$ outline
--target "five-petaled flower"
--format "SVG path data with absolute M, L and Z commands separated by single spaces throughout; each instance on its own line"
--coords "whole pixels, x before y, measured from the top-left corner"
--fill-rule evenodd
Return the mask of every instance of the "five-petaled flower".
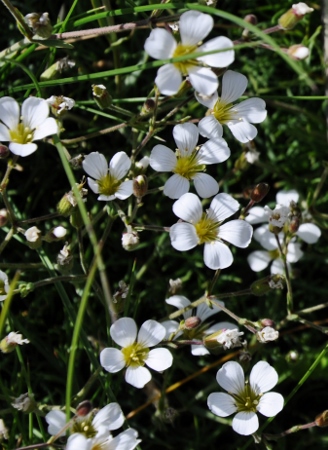
M 89 187 L 94 193 L 99 194 L 98 200 L 105 201 L 110 201 L 116 199 L 124 200 L 133 194 L 133 181 L 129 180 L 123 181 L 122 179 L 125 177 L 129 170 L 131 165 L 131 160 L 124 151 L 115 154 L 111 160 L 109 166 L 104 155 L 97 152 L 93 152 L 86 156 L 82 164 L 86 173 L 93 178 L 87 177 Z
M 9 142 L 9 149 L 13 154 L 24 157 L 29 155 L 37 150 L 37 145 L 33 142 L 57 133 L 58 127 L 55 118 L 49 118 L 49 107 L 47 101 L 41 98 L 31 97 L 28 98 L 22 103 L 21 114 L 19 105 L 13 98 L 7 96 L 0 98 L 0 141 Z
M 217 194 L 219 190 L 219 186 L 216 180 L 210 175 L 203 173 L 206 165 L 224 162 L 230 155 L 230 151 L 225 141 L 221 138 L 209 140 L 201 146 L 197 147 L 199 133 L 196 125 L 189 123 L 176 125 L 173 129 L 173 136 L 177 146 L 176 152 L 161 144 L 156 145 L 153 149 L 150 156 L 150 166 L 155 170 L 159 172 L 171 172 L 175 173 L 166 182 L 164 186 L 164 194 L 173 199 L 177 199 L 189 191 L 190 184 L 190 180 L 193 180 L 198 195 L 203 198 L 207 198 Z
M 179 57 L 198 52 L 208 52 L 214 50 L 219 51 L 215 53 L 164 65 L 158 71 L 155 82 L 160 92 L 165 95 L 173 95 L 177 93 L 180 87 L 182 80 L 182 76 L 188 76 L 191 84 L 197 92 L 200 92 L 205 95 L 211 95 L 218 87 L 218 80 L 216 74 L 207 66 L 221 68 L 226 67 L 234 61 L 234 55 L 233 44 L 231 40 L 225 37 L 217 37 L 210 40 L 206 43 L 202 45 L 198 45 L 212 30 L 214 23 L 213 18 L 209 15 L 196 11 L 187 11 L 181 15 L 179 23 L 179 29 L 181 38 L 181 42 L 177 43 L 175 39 L 170 32 L 165 29 L 159 28 L 154 28 L 145 43 L 145 51 L 152 57 L 156 59 L 166 59 Z
M 233 260 L 232 254 L 228 246 L 223 242 L 226 241 L 238 247 L 243 248 L 247 247 L 251 240 L 253 230 L 249 224 L 243 220 L 238 219 L 230 221 L 222 225 L 221 223 L 227 218 L 234 214 L 239 208 L 239 203 L 226 193 L 217 194 L 213 199 L 208 210 L 204 213 L 200 199 L 195 194 L 187 193 L 173 204 L 173 212 L 185 222 L 179 222 L 170 227 L 170 232 L 171 244 L 176 250 L 185 251 L 192 249 L 197 245 L 205 244 L 204 249 L 204 262 L 207 267 L 214 270 L 227 268 L 232 264 Z
M 283 407 L 284 400 L 281 394 L 273 392 L 267 393 L 277 384 L 278 376 L 276 370 L 265 361 L 259 361 L 253 368 L 250 374 L 249 381 L 245 381 L 244 371 L 239 363 L 233 361 L 229 361 L 222 366 L 217 373 L 216 379 L 219 385 L 229 393 L 211 393 L 208 398 L 208 407 L 214 414 L 220 417 L 226 417 L 237 412 L 232 422 L 232 427 L 234 431 L 242 435 L 249 435 L 255 433 L 259 426 L 258 418 L 256 413 L 259 412 L 267 417 L 272 417 L 279 413 Z
M 245 75 L 229 70 L 223 75 L 222 84 L 221 96 L 219 97 L 217 92 L 208 97 L 201 94 L 196 94 L 197 100 L 202 104 L 210 109 L 210 114 L 201 120 L 198 125 L 200 134 L 210 139 L 223 137 L 223 129 L 222 125 L 227 125 L 234 136 L 240 142 L 245 143 L 255 138 L 257 134 L 257 128 L 251 124 L 264 122 L 267 114 L 265 101 L 259 98 L 251 98 L 243 101 L 238 104 L 232 104 L 245 92 L 248 81 Z
M 154 320 L 148 320 L 143 323 L 138 333 L 136 323 L 132 318 L 124 317 L 119 319 L 111 326 L 110 331 L 111 336 L 114 342 L 121 346 L 121 350 L 114 348 L 105 348 L 100 354 L 100 362 L 104 369 L 111 373 L 115 373 L 126 367 L 125 378 L 126 382 L 137 388 L 143 388 L 151 379 L 151 372 L 143 365 L 146 365 L 156 371 L 164 371 L 172 365 L 173 358 L 169 350 L 164 348 L 148 349 L 158 344 L 164 339 L 166 332 L 165 328 L 161 324 Z

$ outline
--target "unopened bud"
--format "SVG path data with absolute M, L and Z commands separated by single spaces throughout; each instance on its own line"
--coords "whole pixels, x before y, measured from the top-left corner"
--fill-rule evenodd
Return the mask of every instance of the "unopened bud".
M 297 217 L 293 217 L 290 221 L 288 228 L 288 229 L 290 233 L 295 234 L 298 230 L 301 223 L 300 219 Z
M 7 210 L 3 208 L 4 209 L 0 209 L 0 227 L 2 227 L 6 225 L 8 221 L 8 212 Z
M 25 237 L 27 241 L 28 246 L 32 249 L 36 249 L 40 247 L 42 244 L 42 234 L 40 230 L 35 226 L 34 226 L 32 227 L 31 227 L 25 231 Z
M 315 422 L 318 427 L 324 427 L 328 426 L 328 410 L 325 410 L 315 418 Z
M 264 318 L 259 321 L 261 326 L 264 327 L 273 327 L 273 328 L 275 327 L 275 323 L 272 319 L 268 318 Z
M 25 21 L 27 24 L 32 30 L 35 36 L 43 39 L 47 39 L 52 33 L 52 26 L 49 18 L 49 14 L 47 12 L 43 13 L 31 13 L 26 15 L 25 17 Z
M 75 101 L 71 98 L 63 96 L 58 96 L 52 95 L 50 98 L 46 99 L 46 100 L 49 105 L 51 109 L 52 114 L 57 117 L 61 117 L 64 116 L 67 111 L 72 109 L 75 105 Z
M 270 189 L 269 185 L 266 183 L 260 183 L 256 185 L 251 193 L 250 197 L 253 202 L 257 203 L 262 201 L 269 191 Z
M 102 109 L 104 109 L 112 105 L 112 98 L 108 92 L 106 87 L 103 85 L 92 85 L 92 90 L 94 99 L 98 106 Z
M 184 323 L 184 329 L 190 330 L 191 329 L 197 328 L 200 324 L 202 322 L 200 318 L 196 316 L 192 316 L 187 318 Z
M 57 209 L 58 213 L 66 217 L 70 216 L 73 213 L 77 206 L 77 200 L 73 190 L 70 191 L 64 195 L 57 205 Z M 87 195 L 88 191 L 87 189 L 83 188 L 84 184 L 84 178 L 80 184 L 76 183 L 76 187 L 78 190 L 82 198 L 83 198 Z
M 290 30 L 294 28 L 297 24 L 304 16 L 305 15 L 312 12 L 314 8 L 307 7 L 309 6 L 302 2 L 297 4 L 292 5 L 292 8 L 290 9 L 284 14 L 279 18 L 278 22 L 281 27 L 286 30 Z
M 309 55 L 310 52 L 308 48 L 300 44 L 295 44 L 297 45 L 292 45 L 292 46 L 288 48 L 287 53 L 292 59 L 298 60 L 302 60 L 306 59 Z
M 151 98 L 150 98 L 146 100 L 142 107 L 141 111 L 141 115 L 145 115 L 149 114 L 155 110 L 156 105 L 155 101 Z
M 253 14 L 249 14 L 244 17 L 244 21 L 245 21 L 253 25 L 257 25 L 258 21 L 257 17 Z
M 144 175 L 138 175 L 133 181 L 133 193 L 137 198 L 141 198 L 147 193 L 148 189 L 148 181 L 146 176 Z
M 6 145 L 0 144 L 0 159 L 5 159 L 10 155 L 10 151 L 8 147 Z
M 93 409 L 92 404 L 89 400 L 86 400 L 82 402 L 76 407 L 76 415 L 80 417 L 83 417 L 88 415 L 91 411 Z
M 128 232 L 122 234 L 122 245 L 125 250 L 129 251 L 133 251 L 138 245 L 140 240 L 139 235 L 136 231 L 132 230 Z
M 49 231 L 47 233 L 44 237 L 43 240 L 50 243 L 53 242 L 58 241 L 62 239 L 66 236 L 67 232 L 66 228 L 65 228 L 62 226 L 58 226 L 53 228 Z
M 22 335 L 16 332 L 10 332 L 5 338 L 1 340 L 0 345 L 0 351 L 3 353 L 9 353 L 13 351 L 18 345 L 28 344 L 30 340 L 26 339 L 22 339 L 23 337 Z
M 272 275 L 256 281 L 250 286 L 250 289 L 253 295 L 260 296 L 267 294 L 269 292 L 273 289 L 279 288 L 277 286 L 280 288 L 283 288 L 283 281 L 284 279 L 282 275 L 278 274 L 275 275 Z
M 37 409 L 37 405 L 32 394 L 25 393 L 14 399 L 12 406 L 16 409 L 25 413 L 30 413 L 36 410 Z

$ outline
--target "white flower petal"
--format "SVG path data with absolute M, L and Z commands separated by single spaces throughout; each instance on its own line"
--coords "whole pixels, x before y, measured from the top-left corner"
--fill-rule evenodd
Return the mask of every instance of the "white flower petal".
M 269 221 L 268 220 L 269 216 L 267 212 L 263 207 L 255 206 L 250 209 L 248 214 L 245 219 L 248 222 L 252 224 L 257 224 L 265 222 Z
M 0 141 L 2 141 L 7 142 L 11 140 L 11 136 L 10 135 L 9 130 L 6 126 L 1 123 L 0 124 Z
M 187 222 L 193 223 L 195 224 L 201 219 L 203 211 L 202 205 L 200 199 L 194 194 L 190 193 L 186 193 L 176 201 L 173 205 L 173 211 L 175 215 Z
M 212 94 L 217 90 L 219 85 L 217 76 L 211 69 L 206 67 L 193 66 L 188 69 L 189 80 L 194 89 L 198 92 L 204 95 L 208 96 Z
M 179 28 L 181 39 L 182 45 L 196 45 L 201 41 L 209 34 L 212 29 L 214 24 L 214 20 L 210 15 L 206 14 L 196 11 L 187 11 L 181 15 L 179 23 Z
M 296 234 L 298 236 L 305 242 L 309 244 L 313 244 L 317 242 L 321 235 L 321 231 L 319 227 L 317 225 L 310 223 L 303 223 L 305 224 L 301 224 Z
M 230 39 L 226 37 L 221 36 L 212 39 L 208 41 L 199 47 L 198 51 L 206 52 L 214 50 L 219 50 L 230 49 L 232 50 L 223 51 L 216 53 L 196 58 L 201 61 L 211 67 L 221 68 L 229 66 L 233 62 L 235 58 L 233 47 L 233 43 Z
M 109 170 L 112 176 L 114 176 L 117 180 L 121 180 L 126 175 L 129 170 L 131 166 L 131 161 L 127 154 L 125 152 L 121 151 L 121 152 L 116 153 L 111 160 L 109 166 Z
M 198 153 L 197 158 L 199 164 L 215 164 L 220 163 L 226 161 L 230 157 L 231 153 L 229 147 L 224 139 L 216 138 L 218 139 L 211 139 L 204 143 L 201 147 Z
M 235 122 L 231 122 L 227 123 L 227 125 L 235 138 L 239 141 L 243 143 L 249 142 L 249 141 L 254 139 L 257 135 L 257 130 L 255 126 L 244 120 L 240 120 L 242 121 Z
M 180 295 L 174 295 L 165 300 L 167 304 L 174 306 L 178 309 L 182 309 L 190 305 L 190 301 L 185 297 Z M 190 310 L 185 313 L 184 314 L 185 319 L 186 318 L 191 316 L 191 310 Z
M 66 450 L 91 450 L 92 446 L 92 441 L 87 439 L 83 434 L 78 433 L 74 433 L 68 438 L 66 446 Z
M 247 436 L 252 434 L 256 432 L 259 427 L 259 423 L 257 415 L 253 412 L 238 412 L 234 418 L 233 417 L 232 426 L 233 430 L 239 434 Z
M 247 258 L 248 264 L 249 262 L 250 267 L 253 271 L 258 272 L 263 270 L 268 267 L 269 264 L 272 259 L 272 258 L 269 252 L 260 250 L 261 251 L 255 251 L 249 254 Z
M 177 162 L 177 158 L 174 152 L 170 149 L 162 144 L 158 144 L 151 151 L 149 163 L 153 170 L 160 172 L 172 172 L 175 167 Z
M 219 385 L 228 392 L 232 394 L 238 394 L 244 390 L 245 384 L 245 379 L 244 372 L 240 364 L 234 361 L 229 361 L 223 365 L 221 369 L 217 373 L 216 379 Z
M 291 242 L 288 246 L 287 256 L 286 257 L 288 263 L 296 263 L 304 254 L 302 250 L 301 251 L 301 246 L 299 243 L 295 243 Z
M 46 118 L 41 124 L 37 126 L 33 134 L 33 141 L 36 140 L 42 139 L 47 136 L 53 135 L 58 133 L 58 126 L 56 120 L 53 118 Z
M 208 216 L 219 222 L 221 222 L 235 213 L 239 208 L 239 204 L 233 197 L 228 194 L 224 193 L 220 193 L 215 196 L 212 201 L 210 207 L 207 211 Z
M 227 103 L 232 103 L 241 97 L 245 91 L 247 86 L 248 82 L 247 78 L 243 75 L 234 71 L 227 70 L 223 76 L 222 81 L 222 85 L 221 100 Z
M 110 328 L 110 334 L 115 343 L 116 343 L 122 347 L 126 347 L 132 344 L 136 341 L 137 335 L 137 326 L 135 322 L 132 318 L 126 317 L 122 317 L 112 324 Z
M 94 193 L 98 194 L 99 192 L 99 186 L 98 182 L 93 179 L 89 177 L 87 177 L 88 184 L 90 188 Z
M 195 92 L 195 96 L 198 102 L 203 105 L 210 109 L 214 109 L 213 108 L 216 103 L 218 99 L 218 93 L 217 91 L 215 92 L 209 96 L 204 95 L 197 92 Z
M 170 234 L 171 244 L 176 250 L 181 251 L 187 251 L 195 247 L 198 243 L 198 237 L 194 226 L 188 223 L 177 223 L 170 227 Z
M 179 199 L 180 197 L 188 192 L 190 187 L 190 182 L 185 178 L 178 174 L 174 174 L 165 182 L 163 193 L 167 196 L 172 199 Z
M 82 165 L 85 172 L 89 175 L 96 180 L 98 180 L 107 175 L 108 171 L 108 165 L 106 159 L 104 155 L 97 152 L 92 152 L 83 159 Z
M 99 426 L 105 426 L 109 430 L 115 430 L 119 428 L 123 425 L 124 421 L 124 416 L 121 408 L 118 403 L 111 403 L 99 410 L 99 411 L 95 416 L 92 422 L 93 427 L 98 430 Z
M 33 153 L 37 150 L 37 145 L 34 143 L 22 144 L 11 142 L 10 141 L 9 147 L 10 151 L 14 154 L 18 156 L 24 157 L 28 156 Z
M 272 417 L 276 415 L 283 409 L 284 403 L 284 399 L 282 395 L 278 393 L 272 392 L 268 392 L 270 393 L 265 393 L 261 398 L 259 403 L 257 407 L 257 410 L 262 414 L 267 417 Z
M 49 106 L 46 100 L 40 98 L 34 97 L 29 97 L 23 102 L 21 110 L 22 120 L 25 126 L 29 127 L 32 131 L 38 127 L 46 120 L 49 115 Z
M 219 190 L 219 186 L 216 180 L 211 176 L 205 173 L 196 173 L 193 178 L 195 189 L 198 195 L 202 198 L 208 198 L 213 196 L 217 194 Z
M 210 243 L 205 243 L 204 250 L 204 262 L 206 266 L 213 270 L 224 269 L 230 266 L 233 261 L 233 257 L 231 252 L 227 245 L 217 241 Z
M 199 136 L 198 127 L 192 123 L 185 123 L 176 125 L 173 129 L 173 136 L 176 144 L 178 148 L 181 152 L 185 152 L 187 155 L 191 154 L 197 145 Z M 185 154 L 182 155 L 185 156 Z
M 250 244 L 253 232 L 253 228 L 250 224 L 243 220 L 238 219 L 236 220 L 232 220 L 227 223 L 220 226 L 219 231 L 219 237 L 224 240 L 240 248 L 246 248 Z
M 57 435 L 65 426 L 66 424 L 66 415 L 64 412 L 56 410 L 52 410 L 46 414 L 45 419 L 48 424 L 48 433 L 53 436 Z M 61 436 L 65 436 L 66 432 L 65 430 L 59 435 Z
M 223 132 L 223 128 L 222 126 L 213 115 L 210 115 L 205 117 L 201 119 L 198 125 L 199 131 L 201 135 L 208 138 L 209 139 L 215 139 L 222 138 Z
M 133 192 L 133 181 L 131 180 L 127 180 L 123 182 L 122 182 L 118 188 L 115 194 L 115 197 L 121 200 L 124 200 L 131 196 Z
M 165 339 L 169 339 L 170 335 L 178 330 L 179 326 L 179 324 L 177 321 L 171 320 L 167 320 L 160 323 L 165 327 L 166 331 Z M 180 332 L 179 334 L 181 334 Z
M 220 417 L 226 417 L 236 412 L 238 407 L 236 407 L 234 398 L 230 395 L 225 393 L 211 393 L 208 397 L 207 404 L 212 413 Z
M 205 303 L 203 303 L 197 307 L 197 310 L 196 315 L 203 321 L 204 321 L 208 318 L 221 311 L 221 309 L 216 306 L 212 308 L 211 308 Z M 223 304 L 221 305 L 224 306 L 224 302 L 220 301 L 218 301 L 219 304 Z
M 210 354 L 210 353 L 206 348 L 204 345 L 196 345 L 192 344 L 191 347 L 191 352 L 193 356 L 202 356 Z
M 168 349 L 164 348 L 157 348 L 150 351 L 145 361 L 148 367 L 149 367 L 154 370 L 159 371 L 163 371 L 172 366 L 173 359 L 172 355 Z
M 275 369 L 268 363 L 264 361 L 260 361 L 254 365 L 250 374 L 249 381 L 251 387 L 257 395 L 266 392 L 270 390 L 277 384 L 278 380 L 278 375 Z
M 156 345 L 164 339 L 165 335 L 165 329 L 159 322 L 150 319 L 144 322 L 140 328 L 137 339 L 137 342 L 141 344 L 145 348 L 152 347 Z
M 106 446 L 103 446 L 104 450 L 133 450 L 141 441 L 142 440 L 138 439 L 137 440 L 138 434 L 134 429 L 130 428 L 120 433 L 116 436 L 106 443 Z
M 157 75 L 155 79 L 155 83 L 162 94 L 167 95 L 173 95 L 177 93 L 179 89 L 182 82 L 182 76 L 179 70 L 172 64 L 166 64 L 158 69 Z
M 274 260 L 270 268 L 271 275 L 272 274 L 284 274 L 285 272 L 283 263 L 281 259 L 277 259 L 275 260 Z M 290 269 L 290 264 L 289 266 L 289 271 Z
M 253 123 L 261 123 L 266 119 L 267 115 L 266 106 L 265 101 L 259 98 L 250 98 L 234 106 L 234 111 L 237 111 L 238 116 L 241 117 L 248 122 Z
M 168 59 L 172 56 L 177 45 L 177 43 L 173 36 L 168 30 L 161 28 L 156 28 L 151 31 L 150 36 L 146 40 L 144 46 L 145 51 L 154 59 Z
M 15 129 L 19 123 L 20 115 L 20 108 L 18 103 L 12 97 L 5 96 L 0 99 L 0 120 L 7 128 L 11 129 Z
M 124 357 L 121 351 L 115 348 L 106 348 L 101 351 L 100 356 L 100 362 L 102 367 L 106 370 L 111 373 L 115 373 L 123 369 L 126 365 Z
M 290 190 L 288 191 L 281 191 L 277 192 L 276 197 L 276 203 L 279 204 L 284 205 L 288 207 L 290 206 L 291 201 L 293 201 L 296 203 L 297 203 L 299 199 L 299 195 L 297 191 L 295 190 Z
M 125 381 L 133 386 L 137 388 L 142 388 L 150 381 L 152 377 L 150 372 L 147 368 L 143 367 L 140 366 L 135 368 L 131 366 L 127 368 L 125 376 Z

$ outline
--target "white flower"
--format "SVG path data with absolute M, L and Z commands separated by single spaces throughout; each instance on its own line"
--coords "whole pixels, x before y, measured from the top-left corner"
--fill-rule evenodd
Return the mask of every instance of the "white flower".
M 97 152 L 92 152 L 84 158 L 82 165 L 86 173 L 93 178 L 88 177 L 88 185 L 94 193 L 99 194 L 98 200 L 105 201 L 110 201 L 116 198 L 123 200 L 132 195 L 133 191 L 133 180 L 122 181 L 130 169 L 131 161 L 125 152 L 119 152 L 115 154 L 108 165 L 104 155 Z
M 45 101 L 48 103 L 48 104 L 52 109 L 53 114 L 57 116 L 62 116 L 66 111 L 70 110 L 75 106 L 75 102 L 74 99 L 68 97 L 62 96 L 57 96 L 53 95 Z
M 275 235 L 269 231 L 268 225 L 264 225 L 254 230 L 254 239 L 258 241 L 267 251 L 262 250 L 254 251 L 248 255 L 247 260 L 252 270 L 256 272 L 263 270 L 273 261 L 271 268 L 271 274 L 284 274 L 284 266 L 281 259 L 277 241 Z M 300 243 L 289 242 L 287 249 L 287 253 L 286 258 L 287 264 L 296 263 L 303 255 Z M 282 246 L 283 246 L 283 233 L 279 233 L 278 237 Z
M 27 241 L 33 243 L 37 242 L 41 237 L 41 230 L 40 230 L 35 226 L 34 226 L 27 229 L 24 234 Z
M 152 30 L 150 35 L 145 43 L 145 50 L 149 55 L 155 59 L 166 59 L 173 58 L 199 52 L 206 52 L 218 49 L 218 53 L 202 56 L 195 59 L 190 59 L 170 64 L 166 64 L 159 69 L 156 77 L 155 82 L 160 92 L 165 95 L 173 95 L 177 93 L 180 87 L 182 80 L 182 76 L 188 76 L 191 84 L 197 92 L 200 92 L 205 95 L 211 95 L 218 87 L 218 80 L 216 74 L 206 66 L 215 67 L 225 67 L 231 64 L 234 60 L 234 50 L 232 50 L 233 44 L 231 40 L 225 37 L 217 37 L 200 46 L 199 44 L 212 30 L 214 23 L 213 18 L 209 15 L 196 11 L 187 11 L 181 15 L 179 23 L 181 42 L 177 43 L 175 39 L 169 31 L 161 28 L 156 28 Z
M 245 384 L 245 378 L 243 370 L 240 364 L 233 361 L 229 361 L 223 365 L 221 369 L 217 372 L 217 381 L 219 385 L 229 393 L 211 393 L 208 398 L 208 407 L 214 414 L 220 417 L 226 417 L 237 412 L 232 422 L 232 427 L 234 431 L 242 435 L 249 435 L 255 433 L 260 425 L 256 413 L 259 412 L 267 417 L 272 417 L 279 413 L 283 407 L 284 400 L 281 394 L 273 392 L 268 393 L 276 384 L 278 380 L 278 375 L 274 368 L 266 362 L 262 361 L 258 362 L 253 368 L 250 374 L 249 382 Z
M 154 320 L 149 320 L 145 321 L 137 333 L 137 326 L 134 319 L 124 317 L 119 319 L 111 326 L 110 331 L 111 336 L 114 342 L 121 346 L 121 350 L 114 348 L 105 348 L 100 354 L 100 362 L 104 369 L 111 373 L 115 373 L 126 367 L 125 378 L 126 382 L 137 388 L 143 388 L 151 379 L 151 372 L 143 365 L 146 365 L 156 371 L 164 371 L 172 365 L 173 358 L 169 350 L 162 348 L 158 348 L 151 350 L 148 349 L 158 344 L 164 339 L 166 332 L 165 328 L 159 323 Z
M 257 332 L 256 335 L 257 338 L 259 342 L 264 343 L 268 343 L 266 342 L 277 340 L 279 337 L 279 331 L 278 331 L 273 328 L 269 326 L 267 326 L 262 329 L 262 330 Z
M 173 204 L 173 212 L 185 222 L 179 222 L 170 227 L 170 232 L 171 244 L 177 251 L 186 251 L 204 243 L 204 262 L 207 267 L 214 270 L 227 268 L 232 264 L 233 260 L 232 254 L 228 246 L 223 242 L 226 241 L 238 247 L 243 248 L 247 247 L 251 240 L 253 230 L 251 226 L 245 221 L 237 219 L 221 225 L 224 220 L 234 214 L 239 208 L 239 203 L 226 193 L 217 194 L 213 199 L 208 210 L 204 213 L 200 199 L 195 194 L 187 193 Z
M 242 346 L 243 344 L 240 339 L 240 336 L 244 335 L 244 332 L 238 332 L 240 331 L 236 328 L 230 328 L 232 329 L 227 328 L 218 335 L 216 339 L 218 343 L 222 345 L 224 349 L 228 349 Z
M 315 10 L 314 9 L 308 6 L 306 3 L 300 2 L 301 3 L 294 4 L 293 3 L 292 8 L 295 14 L 299 16 L 303 16 L 306 14 L 310 13 Z
M 203 173 L 205 165 L 219 163 L 228 159 L 230 155 L 230 151 L 226 143 L 223 139 L 215 139 L 208 141 L 200 147 L 197 147 L 199 133 L 196 125 L 189 123 L 177 125 L 173 128 L 173 135 L 177 148 L 176 152 L 161 144 L 156 145 L 153 149 L 150 156 L 150 166 L 155 170 L 159 172 L 172 172 L 175 174 L 166 181 L 164 188 L 164 194 L 173 199 L 177 199 L 189 191 L 190 184 L 190 180 L 193 180 L 198 195 L 203 198 L 207 198 L 217 194 L 219 190 L 219 186 L 216 180 L 210 175 Z
M 196 98 L 200 103 L 209 108 L 211 113 L 200 121 L 198 126 L 200 134 L 210 139 L 221 138 L 223 134 L 223 129 L 222 125 L 227 125 L 234 136 L 240 142 L 245 143 L 255 138 L 257 134 L 257 128 L 251 124 L 264 122 L 267 114 L 265 101 L 259 98 L 251 98 L 243 101 L 237 104 L 232 104 L 245 92 L 248 81 L 245 75 L 229 70 L 223 75 L 221 97 L 215 92 L 211 97 L 205 97 L 204 95 L 196 94 Z
M 107 437 L 98 437 L 87 439 L 83 434 L 75 433 L 69 437 L 66 446 L 66 450 L 132 450 L 142 441 L 139 439 L 137 439 L 138 435 L 137 431 L 131 428 L 126 430 L 113 437 L 110 435 Z
M 235 325 L 228 322 L 220 322 L 215 324 L 207 323 L 203 323 L 211 316 L 221 311 L 221 309 L 216 307 L 210 308 L 205 302 L 197 306 L 195 313 L 191 308 L 183 314 L 185 321 L 191 318 L 199 319 L 196 322 L 196 326 L 190 329 L 184 328 L 180 331 L 180 325 L 177 321 L 171 320 L 162 322 L 162 324 L 166 329 L 166 336 L 167 340 L 174 332 L 174 341 L 178 338 L 191 341 L 202 341 L 205 337 L 222 329 L 235 328 Z M 167 299 L 166 298 L 166 303 L 176 307 L 182 309 L 190 305 L 191 302 L 185 297 L 180 295 L 174 295 Z M 206 355 L 210 353 L 203 344 L 196 345 L 192 343 L 191 348 L 191 353 L 195 356 L 199 356 Z M 218 303 L 224 305 L 223 301 Z
M 8 345 L 19 345 L 28 344 L 30 341 L 27 339 L 23 339 L 23 336 L 17 332 L 10 332 L 5 339 L 6 339 Z
M 273 211 L 269 206 L 265 206 L 264 208 L 268 216 L 268 220 L 270 225 L 274 227 L 282 228 L 288 220 L 290 211 L 289 207 L 288 207 L 284 205 L 277 204 Z
M 52 231 L 53 235 L 58 239 L 61 239 L 66 236 L 67 232 L 66 228 L 65 228 L 62 226 L 56 226 Z
M 57 133 L 58 129 L 57 124 L 54 118 L 49 118 L 49 107 L 45 99 L 30 97 L 25 100 L 22 105 L 21 111 L 18 103 L 12 97 L 2 97 L 0 100 L 0 141 L 9 142 L 9 149 L 13 154 L 24 157 L 29 155 L 37 150 L 37 145 L 32 142 Z
M 4 301 L 7 297 L 7 295 L 9 291 L 10 285 L 9 287 L 9 282 L 8 277 L 4 272 L 0 270 L 0 301 Z
M 94 416 L 94 410 L 86 416 L 76 417 L 72 424 L 71 428 L 70 428 L 73 433 L 84 433 L 88 437 L 98 437 L 109 436 L 109 431 L 118 429 L 123 425 L 124 421 L 123 413 L 118 403 L 111 403 L 99 410 Z M 52 410 L 44 417 L 48 424 L 48 433 L 52 435 L 56 435 L 61 432 L 61 436 L 65 435 L 65 430 L 62 431 L 66 424 L 66 416 L 64 412 L 57 410 Z

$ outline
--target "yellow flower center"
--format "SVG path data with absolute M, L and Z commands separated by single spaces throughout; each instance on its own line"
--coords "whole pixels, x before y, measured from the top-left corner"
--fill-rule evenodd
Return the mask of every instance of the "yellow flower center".
M 19 123 L 16 128 L 16 129 L 9 130 L 10 137 L 12 142 L 13 142 L 21 144 L 26 144 L 32 142 L 33 138 L 33 129 L 32 131 L 29 127 L 25 127 L 23 123 Z
M 203 214 L 203 215 L 199 222 L 195 225 L 197 235 L 199 239 L 199 244 L 207 243 L 216 241 L 218 235 L 219 223 L 210 218 L 204 213 Z
M 269 254 L 272 260 L 278 259 L 280 257 L 280 253 L 278 249 L 273 250 L 269 251 Z
M 117 179 L 110 174 L 106 174 L 105 176 L 98 180 L 99 193 L 103 195 L 109 196 L 113 195 L 117 192 L 120 185 L 121 185 L 121 181 Z
M 149 353 L 149 348 L 147 348 L 143 346 L 139 343 L 133 343 L 133 344 L 129 346 L 122 349 L 122 352 L 125 360 L 126 366 L 136 367 L 140 366 L 144 366 L 145 362 L 145 360 L 147 357 Z
M 234 119 L 235 117 L 235 113 L 233 110 L 233 104 L 224 102 L 220 99 L 218 99 L 213 108 L 213 114 L 216 119 L 222 124 L 224 124 Z
M 235 403 L 238 410 L 238 412 L 256 412 L 262 394 L 257 394 L 253 391 L 248 382 L 246 382 L 245 385 L 244 390 L 238 393 L 239 394 L 234 394 L 230 393 L 231 396 L 235 399 Z
M 96 436 L 97 432 L 92 423 L 93 415 L 94 414 L 89 414 L 88 416 L 81 418 L 77 418 L 74 422 L 72 428 L 72 433 L 79 433 L 83 434 L 87 438 L 92 438 Z
M 193 179 L 196 173 L 204 171 L 205 165 L 199 165 L 196 157 L 197 155 L 197 149 L 195 149 L 191 155 L 185 156 L 181 156 L 181 154 L 177 149 L 177 162 L 173 172 L 180 175 L 185 178 L 189 180 Z
M 173 54 L 173 58 L 183 56 L 194 53 L 197 49 L 197 45 L 191 46 L 193 45 L 184 45 L 180 43 L 181 44 L 178 44 Z M 185 76 L 188 74 L 188 70 L 193 66 L 199 65 L 196 59 L 189 59 L 179 62 L 177 62 L 173 63 L 178 70 Z

